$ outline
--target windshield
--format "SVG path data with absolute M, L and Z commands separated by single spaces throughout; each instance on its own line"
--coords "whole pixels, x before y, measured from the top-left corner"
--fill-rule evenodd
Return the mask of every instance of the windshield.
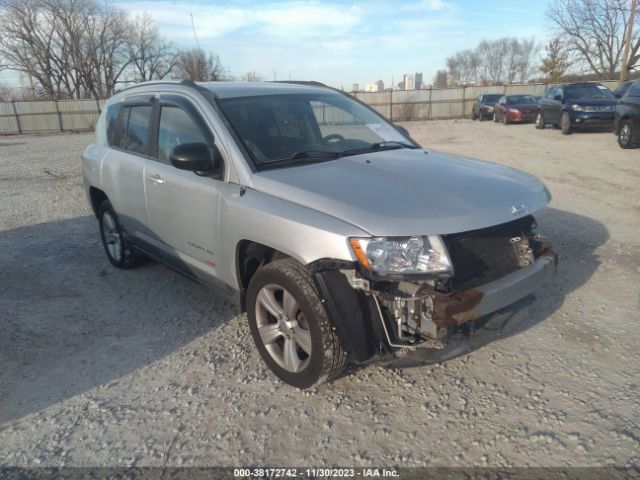
M 495 94 L 497 95 L 484 95 L 482 103 L 485 104 L 493 104 L 497 103 L 501 96 L 500 94 Z
M 583 85 L 566 87 L 566 97 L 570 100 L 612 100 L 616 97 L 603 85 L 594 84 L 592 85 Z
M 530 95 L 512 95 L 507 97 L 507 104 L 512 105 L 518 105 L 535 104 L 537 103 L 537 99 Z
M 415 144 L 379 115 L 350 98 L 338 93 L 329 92 L 314 94 L 286 94 L 229 98 L 218 100 L 220 107 L 259 170 L 275 165 L 288 166 L 315 161 L 326 161 L 346 155 L 351 155 L 392 148 L 416 148 Z

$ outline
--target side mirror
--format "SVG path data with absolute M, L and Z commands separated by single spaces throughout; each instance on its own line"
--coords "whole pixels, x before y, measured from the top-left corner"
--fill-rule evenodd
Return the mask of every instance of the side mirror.
M 210 146 L 204 143 L 186 143 L 175 146 L 170 153 L 170 161 L 173 166 L 178 169 L 196 172 L 215 172 L 220 168 L 221 162 L 221 155 L 216 145 Z
M 398 130 L 404 135 L 409 138 L 411 138 L 408 130 L 404 127 L 400 125 L 396 124 L 394 124 L 394 127 Z
M 563 101 L 562 96 L 563 95 L 555 95 L 554 98 L 554 100 L 562 102 Z
M 623 95 L 620 93 L 614 93 L 615 98 L 619 99 L 622 98 Z

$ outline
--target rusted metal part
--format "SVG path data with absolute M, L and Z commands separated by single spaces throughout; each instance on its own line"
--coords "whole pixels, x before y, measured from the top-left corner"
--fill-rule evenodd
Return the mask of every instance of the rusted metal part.
M 440 327 L 446 327 L 455 326 L 472 320 L 476 317 L 473 312 L 474 308 L 480 303 L 483 297 L 483 293 L 476 289 L 471 289 L 461 292 L 459 291 L 446 294 L 434 291 L 432 294 L 434 309 L 433 322 Z

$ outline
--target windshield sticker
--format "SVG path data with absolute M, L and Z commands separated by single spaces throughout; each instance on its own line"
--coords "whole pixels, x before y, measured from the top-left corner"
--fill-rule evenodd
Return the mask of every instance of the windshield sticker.
M 405 142 L 408 140 L 392 127 L 389 125 L 377 123 L 373 123 L 371 124 L 365 124 L 368 128 L 379 136 L 385 141 L 390 141 Z

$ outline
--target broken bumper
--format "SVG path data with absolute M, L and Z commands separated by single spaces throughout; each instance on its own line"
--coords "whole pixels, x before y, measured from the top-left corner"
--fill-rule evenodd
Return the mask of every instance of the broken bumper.
M 439 295 L 434 298 L 434 322 L 441 327 L 448 327 L 458 325 L 481 317 L 494 312 L 523 298 L 537 289 L 548 280 L 554 274 L 557 264 L 557 256 L 553 254 L 541 256 L 529 266 L 516 271 L 499 279 L 473 289 L 448 295 Z

